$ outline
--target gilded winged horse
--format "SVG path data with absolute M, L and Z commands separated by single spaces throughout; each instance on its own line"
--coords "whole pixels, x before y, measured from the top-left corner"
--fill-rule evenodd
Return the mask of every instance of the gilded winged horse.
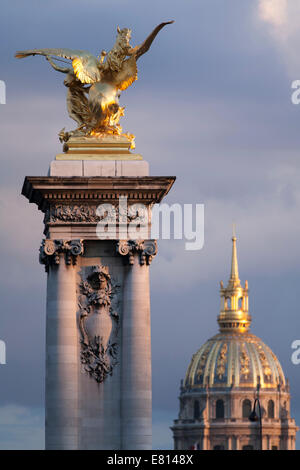
M 15 54 L 15 58 L 24 58 L 29 56 L 40 55 L 44 56 L 55 70 L 67 74 L 63 84 L 68 88 L 67 97 L 67 107 L 69 116 L 77 122 L 78 126 L 74 131 L 68 132 L 61 131 L 60 136 L 62 140 L 66 140 L 72 135 L 120 134 L 122 130 L 118 123 L 119 119 L 124 113 L 124 108 L 119 106 L 120 92 L 126 89 L 137 79 L 137 60 L 148 51 L 153 41 L 159 32 L 165 25 L 173 23 L 173 21 L 160 23 L 146 39 L 143 43 L 135 47 L 130 46 L 131 30 L 127 28 L 117 28 L 117 40 L 109 53 L 102 51 L 98 58 L 87 51 L 67 49 L 36 49 L 19 51 Z M 59 66 L 55 61 L 62 61 L 58 58 L 71 59 L 68 67 Z

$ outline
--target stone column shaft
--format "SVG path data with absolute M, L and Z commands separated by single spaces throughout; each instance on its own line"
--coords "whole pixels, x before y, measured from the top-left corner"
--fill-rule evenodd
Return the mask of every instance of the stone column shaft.
M 60 254 L 60 264 L 49 266 L 47 285 L 47 304 L 46 337 L 47 350 L 46 355 L 46 449 L 66 449 L 70 450 L 78 448 L 79 411 L 78 406 L 78 337 L 76 319 L 76 290 L 75 267 L 71 265 L 66 265 L 63 254 Z
M 125 277 L 124 290 L 123 322 L 122 327 L 123 334 L 122 341 L 122 393 L 121 412 L 122 434 L 122 449 L 152 449 L 152 398 L 151 375 L 151 347 L 150 314 L 149 275 L 149 267 L 146 263 L 141 266 L 138 254 L 134 254 L 134 263 L 128 266 Z

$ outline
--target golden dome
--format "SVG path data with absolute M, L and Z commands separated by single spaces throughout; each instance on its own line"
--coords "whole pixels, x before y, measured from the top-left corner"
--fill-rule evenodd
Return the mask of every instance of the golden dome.
M 209 387 L 232 387 L 251 388 L 260 385 L 260 389 L 267 388 L 286 387 L 285 378 L 280 364 L 274 353 L 257 337 L 249 332 L 251 317 L 248 311 L 248 282 L 242 287 L 239 277 L 236 244 L 236 237 L 232 236 L 232 255 L 230 279 L 225 289 L 221 280 L 221 309 L 218 318 L 220 333 L 208 340 L 193 357 L 182 386 L 185 390 Z
M 259 383 L 261 389 L 268 388 L 275 388 L 279 386 L 285 387 L 285 377 L 278 359 L 268 346 L 263 343 L 258 337 L 250 333 L 233 333 L 228 332 L 215 335 L 204 344 L 193 357 L 187 372 L 183 385 L 185 389 L 194 389 L 209 387 L 230 387 L 251 388 L 256 387 Z

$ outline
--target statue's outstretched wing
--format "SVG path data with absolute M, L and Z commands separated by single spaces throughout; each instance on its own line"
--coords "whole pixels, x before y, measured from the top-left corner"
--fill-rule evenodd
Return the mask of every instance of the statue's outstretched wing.
M 118 89 L 122 91 L 126 89 L 136 80 L 137 80 L 137 70 L 136 59 L 134 55 L 127 59 L 125 60 L 120 71 L 114 74 L 113 77 L 114 83 Z
M 62 49 L 34 49 L 32 50 L 18 51 L 15 55 L 16 58 L 23 58 L 33 55 L 54 56 L 61 57 L 72 60 L 72 64 L 76 77 L 83 83 L 91 84 L 97 82 L 101 80 L 101 72 L 99 66 L 99 62 L 96 57 L 87 51 L 82 50 Z
M 135 48 L 136 50 L 134 54 L 136 58 L 136 60 L 142 55 L 146 53 L 149 49 L 153 41 L 161 29 L 166 25 L 174 23 L 174 21 L 170 21 L 168 22 L 164 22 L 158 25 L 146 39 L 143 43 Z

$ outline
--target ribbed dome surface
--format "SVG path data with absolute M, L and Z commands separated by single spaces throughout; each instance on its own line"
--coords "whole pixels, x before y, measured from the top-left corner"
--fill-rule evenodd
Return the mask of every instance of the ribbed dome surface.
M 183 384 L 184 388 L 188 390 L 193 389 L 202 388 L 207 386 L 213 388 L 234 386 L 244 388 L 255 387 L 260 380 L 260 388 L 276 388 L 279 384 L 285 388 L 285 378 L 280 364 L 277 358 L 270 348 L 263 343 L 258 337 L 250 333 L 227 332 L 218 334 L 207 341 L 193 356 Z

